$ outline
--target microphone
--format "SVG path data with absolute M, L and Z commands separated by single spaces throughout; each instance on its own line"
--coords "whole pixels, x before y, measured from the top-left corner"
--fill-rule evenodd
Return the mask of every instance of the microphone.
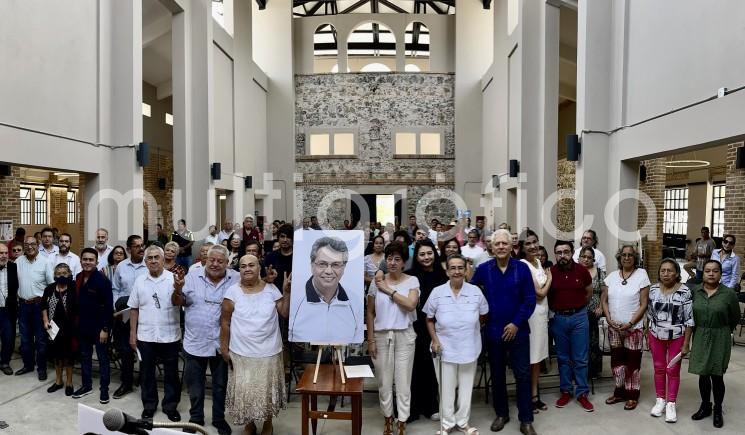
M 146 430 L 150 430 L 154 427 L 151 421 L 138 419 L 130 415 L 126 414 L 121 410 L 114 408 L 105 412 L 103 416 L 103 423 L 106 429 L 113 432 L 119 432 L 127 434 L 133 434 L 137 435 L 142 434 L 147 434 Z

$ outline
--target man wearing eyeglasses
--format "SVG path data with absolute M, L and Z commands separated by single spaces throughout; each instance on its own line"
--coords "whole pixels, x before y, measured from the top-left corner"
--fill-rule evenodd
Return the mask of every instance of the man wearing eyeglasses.
M 125 309 L 135 281 L 139 277 L 147 274 L 148 270 L 143 260 L 144 250 L 144 240 L 138 235 L 130 235 L 126 241 L 126 248 L 129 254 L 128 258 L 119 263 L 116 268 L 112 282 L 113 299 L 115 307 L 115 312 L 121 312 Z M 113 399 L 119 399 L 133 391 L 134 353 L 129 343 L 131 323 L 126 319 L 124 314 L 114 315 L 113 330 L 114 345 L 120 359 L 120 370 L 121 384 L 113 393 Z
M 734 235 L 730 234 L 725 234 L 722 239 L 722 249 L 715 249 L 712 254 L 711 259 L 718 260 L 721 264 L 721 284 L 733 289 L 735 289 L 740 280 L 740 258 L 734 251 L 736 239 Z
M 177 306 L 183 306 L 185 310 L 185 330 L 183 343 L 185 355 L 184 380 L 188 391 L 191 405 L 189 421 L 203 426 L 205 419 L 204 412 L 205 380 L 207 367 L 210 368 L 212 383 L 212 425 L 217 428 L 220 435 L 231 434 L 231 429 L 224 416 L 228 371 L 227 364 L 219 353 L 220 345 L 219 337 L 220 329 L 221 304 L 226 290 L 240 281 L 239 274 L 228 267 L 229 252 L 223 245 L 213 245 L 207 250 L 205 266 L 187 274 L 182 290 L 179 287 L 181 283 L 177 282 L 171 297 L 172 303 Z
M 180 415 L 177 409 L 180 400 L 181 386 L 178 370 L 178 356 L 180 348 L 181 331 L 180 326 L 180 307 L 172 304 L 172 294 L 177 286 L 183 286 L 183 281 L 175 283 L 173 274 L 164 269 L 164 251 L 158 246 L 152 245 L 145 250 L 145 262 L 149 273 L 136 279 L 129 297 L 128 305 L 131 309 L 130 320 L 130 347 L 141 355 L 140 372 L 141 398 L 143 404 L 142 419 L 152 419 L 157 409 L 159 401 L 155 375 L 156 360 L 162 362 L 164 367 L 164 397 L 162 403 L 163 411 L 171 421 L 180 421 Z
M 347 292 L 340 284 L 348 258 L 348 249 L 344 241 L 333 237 L 322 237 L 314 242 L 310 255 L 310 265 L 312 273 L 305 286 L 305 297 L 291 314 L 289 333 L 289 340 L 295 342 L 315 342 L 333 344 L 362 343 L 361 315 L 356 315 Z

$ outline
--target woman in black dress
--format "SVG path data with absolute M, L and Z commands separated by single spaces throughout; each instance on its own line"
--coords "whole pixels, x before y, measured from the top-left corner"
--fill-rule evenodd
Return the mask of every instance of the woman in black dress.
M 426 315 L 422 310 L 433 289 L 447 282 L 448 278 L 445 272 L 440 265 L 440 259 L 434 244 L 427 238 L 416 243 L 412 268 L 405 273 L 417 277 L 420 283 L 420 296 L 416 311 L 418 319 L 412 324 L 417 335 L 411 384 L 411 402 L 409 422 L 416 420 L 421 414 L 433 420 L 439 420 L 439 409 L 437 380 L 430 348 L 431 340 L 426 324 Z
M 52 393 L 64 388 L 66 396 L 71 396 L 74 392 L 72 374 L 75 356 L 75 321 L 76 309 L 75 288 L 72 280 L 70 267 L 65 263 L 59 263 L 54 270 L 55 282 L 51 284 L 45 289 L 42 300 L 42 317 L 45 330 L 52 330 L 52 321 L 59 329 L 54 339 L 49 339 L 47 348 L 48 356 L 55 362 L 56 374 L 56 380 L 46 391 Z M 66 381 L 63 386 L 62 372 L 64 367 L 66 377 Z

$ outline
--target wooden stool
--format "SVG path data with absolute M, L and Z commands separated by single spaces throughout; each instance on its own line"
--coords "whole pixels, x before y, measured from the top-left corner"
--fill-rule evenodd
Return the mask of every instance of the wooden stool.
M 313 379 L 315 364 L 307 364 L 296 389 L 298 393 L 302 395 L 302 409 L 301 416 L 302 420 L 301 431 L 302 435 L 308 435 L 308 421 L 311 420 L 312 434 L 316 434 L 318 419 L 352 420 L 352 435 L 361 435 L 362 419 L 362 402 L 363 378 L 347 378 L 346 383 L 342 384 L 338 366 L 324 364 L 319 366 L 318 379 L 314 385 Z M 335 411 L 336 397 L 350 396 L 352 412 Z M 330 396 L 328 411 L 318 411 L 317 400 L 318 396 Z

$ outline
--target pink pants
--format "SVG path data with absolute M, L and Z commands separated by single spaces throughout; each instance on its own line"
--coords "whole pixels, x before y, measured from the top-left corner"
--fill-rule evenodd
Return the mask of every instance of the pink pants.
M 654 380 L 656 391 L 656 397 L 665 399 L 668 402 L 676 402 L 677 395 L 680 383 L 680 376 L 681 362 L 676 363 L 673 367 L 667 368 L 669 361 L 677 355 L 681 350 L 684 342 L 684 337 L 680 337 L 672 340 L 658 340 L 653 334 L 649 333 L 648 336 L 649 345 L 653 360 L 654 370 Z

